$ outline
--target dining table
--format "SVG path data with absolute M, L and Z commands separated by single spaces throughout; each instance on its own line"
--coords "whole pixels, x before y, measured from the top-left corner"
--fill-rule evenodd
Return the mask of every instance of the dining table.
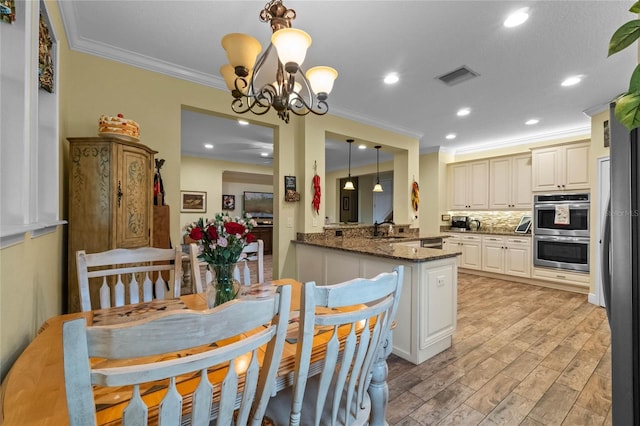
M 69 424 L 64 378 L 62 326 L 66 321 L 84 317 L 89 325 L 106 325 L 126 322 L 144 318 L 156 313 L 176 309 L 204 310 L 208 308 L 205 293 L 182 295 L 179 299 L 158 300 L 114 308 L 59 315 L 46 320 L 35 337 L 15 362 L 4 380 L 1 397 L 2 417 L 6 426 L 27 426 L 31 425 L 60 426 Z M 390 355 L 392 334 L 390 331 L 381 348 L 374 366 L 368 391 L 371 401 L 370 426 L 386 426 L 386 408 L 388 400 L 387 371 L 386 359 Z M 117 388 L 93 388 L 99 425 L 119 424 L 120 413 L 128 401 L 129 394 Z M 296 357 L 295 321 L 291 321 L 277 375 L 274 394 L 292 384 Z M 321 370 L 325 354 L 323 337 L 320 332 L 314 338 L 309 375 L 316 374 Z M 291 312 L 299 311 L 301 283 L 293 279 L 281 279 L 268 283 L 275 285 L 292 285 Z M 163 391 L 151 389 L 160 401 Z M 252 290 L 260 293 L 262 287 L 254 285 Z

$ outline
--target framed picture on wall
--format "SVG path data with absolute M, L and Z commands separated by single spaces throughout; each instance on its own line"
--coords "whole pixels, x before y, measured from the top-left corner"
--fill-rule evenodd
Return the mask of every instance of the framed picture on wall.
M 190 213 L 188 212 L 199 213 L 206 213 L 206 192 L 196 191 L 181 191 L 181 212 Z
M 296 191 L 296 177 L 294 176 L 285 176 L 284 178 L 285 192 L 289 190 Z
M 223 194 L 222 197 L 222 209 L 225 210 L 234 210 L 235 208 L 235 195 L 227 194 Z

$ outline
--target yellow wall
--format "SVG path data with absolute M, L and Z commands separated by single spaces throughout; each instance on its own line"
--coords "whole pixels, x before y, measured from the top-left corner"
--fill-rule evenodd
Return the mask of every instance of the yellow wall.
M 206 213 L 181 213 L 178 205 L 171 213 L 179 215 L 181 227 L 202 217 L 211 217 L 222 211 L 222 194 L 236 194 L 236 209 L 229 212 L 231 216 L 242 215 L 242 191 L 249 190 L 268 192 L 273 192 L 273 185 L 237 184 L 223 182 L 223 171 L 229 171 L 273 175 L 273 168 L 262 166 L 186 156 L 181 158 L 180 179 L 182 190 L 197 191 L 203 191 L 207 193 L 207 204 Z M 177 241 L 182 241 L 182 234 Z

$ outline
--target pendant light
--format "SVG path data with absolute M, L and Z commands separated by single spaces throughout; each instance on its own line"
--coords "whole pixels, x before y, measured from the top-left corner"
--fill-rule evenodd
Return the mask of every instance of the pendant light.
M 345 184 L 343 189 L 346 190 L 355 190 L 354 184 L 353 184 L 350 173 L 351 159 L 351 149 L 352 143 L 355 141 L 352 139 L 347 139 L 346 141 L 349 145 L 349 167 L 348 178 Z
M 383 192 L 383 189 L 380 183 L 379 176 L 379 151 L 381 147 L 380 145 L 373 147 L 376 149 L 377 153 L 377 159 L 376 164 L 377 162 L 377 176 L 376 183 L 373 189 L 373 192 Z

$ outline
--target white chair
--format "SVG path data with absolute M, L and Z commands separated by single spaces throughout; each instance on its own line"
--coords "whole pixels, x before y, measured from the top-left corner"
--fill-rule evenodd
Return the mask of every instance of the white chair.
M 176 298 L 180 296 L 181 268 L 181 248 L 171 249 L 166 249 L 147 247 L 134 249 L 115 249 L 104 252 L 88 254 L 83 250 L 76 252 L 77 273 L 81 306 L 82 311 L 92 311 L 91 294 L 99 295 L 99 308 L 102 309 L 130 304 L 140 303 L 140 294 L 144 303 L 154 299 Z M 90 291 L 92 285 L 101 285 L 99 291 Z M 170 277 L 166 281 L 162 274 L 163 270 Z
M 291 286 L 279 286 L 271 297 L 235 300 L 210 310 L 202 311 L 183 310 L 164 312 L 146 319 L 117 325 L 87 327 L 84 317 L 63 323 L 63 342 L 65 385 L 70 422 L 71 426 L 96 425 L 96 409 L 92 386 L 121 386 L 129 388 L 132 395 L 123 412 L 122 421 L 125 426 L 147 424 L 148 412 L 156 414 L 156 408 L 149 409 L 140 395 L 160 386 L 168 388 L 157 408 L 158 419 L 151 420 L 162 426 L 187 424 L 208 426 L 210 419 L 217 418 L 217 425 L 260 425 L 272 390 L 282 354 L 289 315 L 291 295 Z M 213 366 L 222 370 L 218 377 L 224 377 L 221 383 L 211 383 L 207 369 Z M 184 390 L 180 382 L 187 379 L 195 381 L 192 394 Z M 243 334 L 244 338 L 225 341 L 224 345 L 216 346 L 210 344 Z M 92 367 L 90 358 L 103 358 L 98 366 Z
M 241 284 L 248 285 L 255 283 L 264 283 L 264 245 L 263 240 L 257 240 L 245 246 L 242 252 L 246 257 L 238 262 L 234 269 L 234 279 L 238 280 Z M 189 246 L 189 255 L 191 266 L 191 276 L 194 281 L 196 292 L 200 293 L 204 291 L 206 287 L 214 278 L 212 272 L 208 270 L 207 264 L 198 258 L 199 253 L 199 246 L 192 242 Z M 255 262 L 256 274 L 254 279 L 251 278 L 251 273 L 250 262 Z M 238 265 L 242 266 L 242 275 L 238 266 Z
M 318 286 L 313 282 L 305 282 L 301 296 L 300 318 L 296 357 L 296 367 L 292 386 L 281 391 L 270 402 L 266 414 L 277 425 L 315 425 L 324 424 L 338 425 L 355 424 L 368 424 L 372 401 L 367 391 L 371 380 L 371 371 L 381 352 L 382 346 L 386 341 L 398 306 L 403 278 L 403 266 L 397 266 L 392 273 L 383 273 L 371 279 L 359 278 L 334 285 Z M 318 333 L 322 333 L 321 339 L 326 342 L 326 355 L 323 362 L 311 362 L 311 351 L 314 338 Z M 357 305 L 358 309 L 349 309 Z

